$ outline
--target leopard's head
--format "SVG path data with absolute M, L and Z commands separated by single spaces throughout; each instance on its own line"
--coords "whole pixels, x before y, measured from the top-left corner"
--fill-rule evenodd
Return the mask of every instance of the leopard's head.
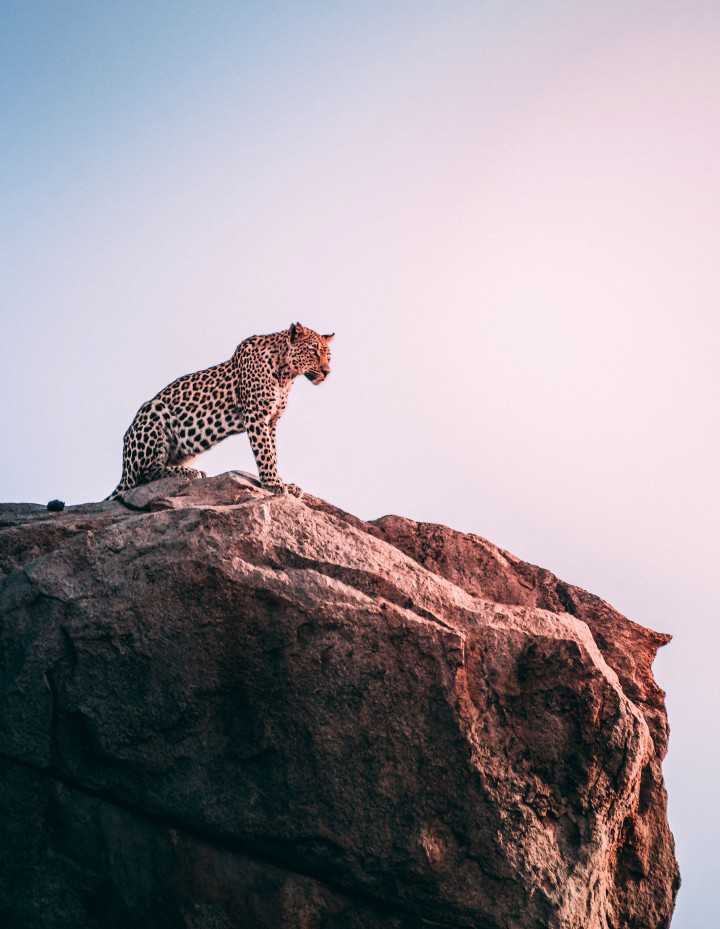
M 303 374 L 315 385 L 322 383 L 330 372 L 330 359 L 331 355 L 329 344 L 335 333 L 321 335 L 299 323 L 295 323 L 290 326 L 288 333 L 289 339 L 289 362 L 297 375 Z

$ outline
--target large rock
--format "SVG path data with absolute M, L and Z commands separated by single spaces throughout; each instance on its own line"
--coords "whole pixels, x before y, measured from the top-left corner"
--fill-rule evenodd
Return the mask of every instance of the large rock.
M 660 766 L 668 738 L 663 695 L 652 678 L 651 659 L 668 637 L 637 626 L 598 599 L 474 536 L 390 516 L 369 525 L 313 497 L 270 496 L 247 477 L 232 473 L 202 481 L 164 480 L 130 493 L 126 500 L 68 508 L 59 515 L 25 506 L 0 507 L 0 609 L 2 613 L 0 727 L 4 842 L 0 851 L 0 924 L 20 929 L 148 926 L 189 929 L 412 929 L 426 925 L 486 929 L 660 929 L 669 925 L 678 879 Z

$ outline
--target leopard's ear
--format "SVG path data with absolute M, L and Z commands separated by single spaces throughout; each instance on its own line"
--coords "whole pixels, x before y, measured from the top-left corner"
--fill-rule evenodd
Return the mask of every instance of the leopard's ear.
M 321 337 L 328 343 L 334 338 L 335 333 L 330 333 L 332 334 L 326 334 Z
M 302 338 L 305 332 L 305 328 L 299 322 L 291 324 L 289 328 L 290 337 L 290 341 L 293 343 L 297 342 L 301 338 Z

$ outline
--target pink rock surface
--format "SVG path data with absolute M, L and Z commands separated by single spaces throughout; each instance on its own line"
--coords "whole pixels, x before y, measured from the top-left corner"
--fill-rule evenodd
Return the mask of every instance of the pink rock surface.
M 668 637 L 629 622 L 603 601 L 473 536 L 389 516 L 368 525 L 314 497 L 270 496 L 241 475 L 231 473 L 202 481 L 165 480 L 138 490 L 132 500 L 68 508 L 59 514 L 16 506 L 0 507 L 1 805 L 11 840 L 0 853 L 0 911 L 8 925 L 47 927 L 122 926 L 203 927 L 418 927 L 660 929 L 669 925 L 678 879 L 660 766 L 668 739 L 663 695 L 651 676 L 652 658 Z

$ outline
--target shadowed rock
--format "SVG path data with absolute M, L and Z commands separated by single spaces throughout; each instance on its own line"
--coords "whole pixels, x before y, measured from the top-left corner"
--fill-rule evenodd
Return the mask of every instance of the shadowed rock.
M 57 515 L 30 506 L 0 508 L 1 634 L 0 731 L 3 820 L 7 837 L 0 852 L 0 916 L 8 927 L 94 927 L 405 929 L 422 926 L 534 929 L 661 929 L 668 926 L 678 881 L 660 766 L 668 738 L 663 695 L 652 678 L 651 659 L 668 637 L 634 624 L 597 598 L 473 536 L 390 516 L 368 524 L 316 498 L 267 494 L 252 477 L 234 472 L 200 481 L 171 478 L 135 489 L 121 501 L 67 508 Z

